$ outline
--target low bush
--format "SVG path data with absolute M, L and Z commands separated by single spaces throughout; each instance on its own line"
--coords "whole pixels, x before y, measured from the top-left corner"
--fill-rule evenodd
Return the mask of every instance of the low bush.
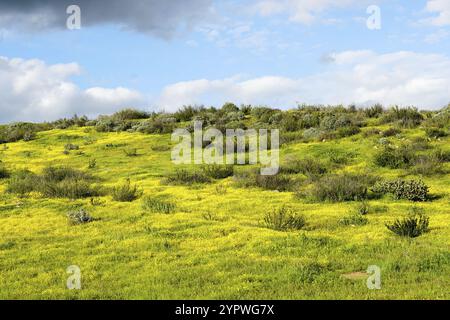
M 333 202 L 354 201 L 362 200 L 368 198 L 368 189 L 375 183 L 375 178 L 366 175 L 352 174 L 344 174 L 340 175 L 328 175 L 315 182 L 311 190 L 311 197 L 317 201 L 329 201 Z
M 96 159 L 90 159 L 88 165 L 88 169 L 92 169 L 96 168 L 97 164 L 97 163 Z
M 286 164 L 282 165 L 279 172 L 286 174 L 303 174 L 311 178 L 314 178 L 322 175 L 326 173 L 327 169 L 326 165 L 317 159 L 309 157 L 302 159 L 289 159 Z
M 390 137 L 395 136 L 401 133 L 401 130 L 396 128 L 392 128 L 394 127 L 390 128 L 382 132 L 381 135 L 384 137 Z
M 352 136 L 360 133 L 361 131 L 361 129 L 359 127 L 355 126 L 348 126 L 344 127 L 338 128 L 336 135 L 338 138 L 342 138 Z
M 402 219 L 398 219 L 394 221 L 394 222 L 390 224 L 386 224 L 386 227 L 392 232 L 400 236 L 405 237 L 415 238 L 429 231 L 429 217 L 423 214 L 410 214 L 409 216 Z
M 2 179 L 9 178 L 10 176 L 9 170 L 4 166 L 0 164 L 0 179 Z
M 129 149 L 124 149 L 124 154 L 128 157 L 136 157 L 138 156 L 137 149 L 135 148 L 127 148 Z
M 381 123 L 395 123 L 402 127 L 407 128 L 413 128 L 421 124 L 424 119 L 422 115 L 417 109 L 412 107 L 402 108 L 396 106 L 392 108 L 386 113 L 385 113 L 381 119 Z
M 290 191 L 294 189 L 295 185 L 295 181 L 288 176 L 282 174 L 262 176 L 258 170 L 246 170 L 248 171 L 238 172 L 235 175 L 235 180 L 240 187 L 255 187 L 264 189 L 269 190 L 274 190 L 282 192 L 286 191 Z
M 176 205 L 172 202 L 158 198 L 148 196 L 143 199 L 142 208 L 147 211 L 149 211 L 155 213 L 171 214 L 171 213 L 175 212 L 176 208 Z
M 202 172 L 198 171 L 192 172 L 182 169 L 181 170 L 177 170 L 172 174 L 167 177 L 161 181 L 165 184 L 180 185 L 186 185 L 206 183 L 210 183 L 211 179 Z
M 368 218 L 360 214 L 356 213 L 351 213 L 339 220 L 339 222 L 341 225 L 350 226 L 360 226 L 368 224 L 369 221 Z
M 28 170 L 22 170 L 15 172 L 11 175 L 6 188 L 6 192 L 16 194 L 20 196 L 24 196 L 36 190 L 36 189 L 39 184 L 39 177 L 35 174 Z
M 130 180 L 127 180 L 123 185 L 116 187 L 115 186 L 112 190 L 112 197 L 114 201 L 123 202 L 131 202 L 141 197 L 143 193 L 143 191 L 138 188 L 137 185 L 132 186 Z
M 78 150 L 81 148 L 77 145 L 73 144 L 69 143 L 70 144 L 66 144 L 64 147 L 64 150 L 69 152 L 70 151 Z
M 438 174 L 441 174 L 445 173 L 444 166 L 443 168 L 443 163 L 436 154 L 429 155 L 422 155 L 417 157 L 414 162 L 414 166 L 410 169 L 413 174 L 418 174 L 424 176 L 430 176 Z
M 74 225 L 78 225 L 88 223 L 93 221 L 93 219 L 90 215 L 85 209 L 81 208 L 78 209 L 74 210 L 73 210 L 67 213 L 67 216 L 69 224 Z
M 421 180 L 406 180 L 398 179 L 391 181 L 385 181 L 377 182 L 372 189 L 373 192 L 381 194 L 392 194 L 396 200 L 404 199 L 406 200 L 419 202 L 428 201 L 428 186 Z
M 379 152 L 375 156 L 374 161 L 377 166 L 383 167 L 387 167 L 393 169 L 406 168 L 410 167 L 413 163 L 415 158 L 415 154 L 411 148 L 407 146 L 394 147 L 394 146 L 387 145 Z
M 206 165 L 202 166 L 201 170 L 206 176 L 211 178 L 214 179 L 224 179 L 234 175 L 234 167 L 231 165 L 224 165 L 212 164 L 210 165 Z
M 446 131 L 443 129 L 431 127 L 432 128 L 426 128 L 425 131 L 426 131 L 426 135 L 430 138 L 438 139 L 439 138 L 445 137 L 448 135 L 447 131 Z
M 279 209 L 273 211 L 266 214 L 264 218 L 264 223 L 267 228 L 272 229 L 278 231 L 291 231 L 300 230 L 306 226 L 306 220 L 304 216 L 298 214 L 291 209 L 284 206 Z
M 168 145 L 156 145 L 151 147 L 151 150 L 157 152 L 161 152 L 170 151 L 171 149 L 172 148 Z

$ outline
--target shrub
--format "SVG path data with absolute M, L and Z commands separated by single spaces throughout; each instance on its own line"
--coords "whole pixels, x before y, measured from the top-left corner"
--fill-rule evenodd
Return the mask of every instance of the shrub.
M 373 188 L 372 191 L 376 193 L 385 194 L 389 193 L 393 195 L 396 200 L 404 199 L 412 201 L 426 201 L 428 198 L 428 188 L 423 181 L 419 180 L 406 180 L 399 179 L 391 181 L 385 181 L 377 182 Z
M 249 170 L 235 173 L 235 180 L 239 186 L 244 187 L 257 187 L 268 190 L 287 191 L 291 191 L 294 187 L 294 180 L 287 176 L 281 174 L 264 176 L 266 175 L 261 175 L 258 169 Z
M 76 225 L 88 223 L 93 221 L 93 219 L 90 215 L 85 209 L 81 208 L 80 209 L 74 210 L 67 213 L 68 222 L 72 225 Z
M 10 174 L 6 167 L 4 167 L 4 166 L 0 164 L 0 179 L 10 178 Z
M 373 136 L 376 136 L 382 134 L 381 130 L 376 128 L 371 128 L 363 132 L 363 137 L 366 138 Z
M 412 214 L 405 218 L 396 220 L 390 224 L 386 224 L 386 227 L 392 232 L 400 236 L 414 238 L 418 237 L 424 233 L 428 232 L 429 228 L 429 219 L 426 215 L 420 214 Z
M 146 196 L 143 200 L 142 208 L 145 210 L 155 213 L 171 214 L 172 213 L 176 210 L 176 206 L 174 203 L 157 198 Z
M 146 112 L 133 109 L 124 109 L 113 114 L 113 118 L 121 121 L 126 120 L 146 119 L 150 117 L 150 116 L 151 115 Z
M 344 126 L 346 127 L 342 127 L 338 128 L 337 132 L 337 136 L 338 138 L 342 138 L 352 136 L 360 133 L 361 131 L 361 129 L 359 127 L 355 126 Z
M 64 150 L 70 152 L 68 151 L 78 150 L 80 149 L 78 145 L 73 144 L 69 143 L 70 144 L 66 144 L 64 147 Z
M 346 226 L 352 225 L 353 226 L 359 226 L 368 224 L 368 219 L 364 216 L 360 214 L 356 213 L 351 213 L 339 220 L 339 223 Z
M 206 165 L 202 166 L 201 170 L 206 176 L 211 178 L 214 179 L 224 179 L 233 176 L 234 171 L 234 167 L 231 165 L 222 165 L 212 164 L 210 165 Z
M 138 156 L 137 149 L 135 148 L 127 148 L 129 149 L 124 149 L 124 154 L 128 157 L 136 157 Z
M 323 133 L 324 132 L 316 128 L 308 128 L 310 129 L 306 129 L 303 133 L 303 138 L 307 140 L 319 140 L 321 137 Z
M 138 188 L 137 185 L 131 186 L 131 184 L 130 180 L 127 180 L 125 184 L 121 185 L 122 186 L 114 187 L 112 190 L 112 197 L 114 201 L 123 202 L 131 202 L 141 197 L 143 193 L 143 191 Z
M 281 231 L 286 231 L 299 230 L 303 228 L 306 224 L 306 220 L 304 216 L 296 213 L 292 210 L 284 206 L 278 209 L 266 214 L 264 218 L 264 223 L 266 227 L 274 230 Z
M 401 130 L 396 128 L 395 128 L 392 127 L 388 129 L 382 132 L 382 136 L 385 137 L 390 137 L 395 136 L 401 133 Z
M 445 130 L 437 128 L 432 127 L 432 128 L 425 128 L 426 134 L 429 138 L 433 138 L 437 139 L 438 138 L 445 137 L 447 136 L 447 132 Z
M 90 159 L 88 164 L 88 168 L 91 169 L 92 169 L 96 168 L 97 164 L 97 163 L 96 159 Z
M 410 107 L 406 108 L 400 108 L 396 106 L 392 108 L 382 117 L 381 122 L 384 123 L 388 123 L 395 122 L 402 127 L 411 128 L 415 127 L 421 124 L 424 119 L 422 115 L 418 112 L 417 108 Z
M 380 104 L 375 104 L 375 105 L 370 107 L 366 109 L 364 109 L 364 114 L 366 117 L 373 118 L 378 118 L 379 116 L 383 114 L 384 110 L 382 105 Z
M 156 145 L 151 147 L 152 151 L 159 152 L 163 152 L 171 150 L 171 147 L 168 145 Z
M 369 214 L 370 208 L 367 202 L 363 201 L 359 203 L 356 208 L 356 213 L 360 215 L 365 215 Z
M 410 148 L 406 146 L 402 146 L 397 148 L 388 145 L 383 148 L 383 150 L 377 153 L 374 160 L 375 164 L 381 167 L 387 167 L 393 169 L 406 168 L 411 166 L 415 158 L 414 152 Z
M 7 186 L 6 190 L 8 193 L 12 193 L 17 194 L 21 196 L 24 196 L 36 190 L 39 183 L 39 179 L 37 175 L 27 170 L 21 170 L 12 174 Z
M 318 201 L 330 201 L 334 202 L 355 201 L 365 199 L 368 197 L 368 188 L 373 184 L 375 179 L 366 175 L 350 174 L 344 174 L 342 175 L 332 175 L 326 176 L 315 182 L 311 191 L 311 196 Z
M 53 198 L 63 198 L 76 199 L 94 197 L 99 195 L 99 191 L 91 187 L 90 183 L 84 180 L 72 179 L 66 179 L 59 182 L 42 180 L 40 183 L 38 190 L 44 197 Z
M 442 161 L 434 154 L 429 155 L 422 155 L 417 157 L 414 162 L 414 166 L 411 171 L 411 172 L 415 174 L 419 174 L 425 176 L 429 176 L 437 174 L 441 174 L 445 172 Z
M 181 170 L 177 170 L 162 181 L 166 184 L 181 185 L 189 185 L 199 183 L 210 183 L 211 179 L 202 172 L 190 172 L 186 170 L 182 169 Z
M 281 167 L 280 172 L 287 174 L 297 174 L 301 173 L 311 178 L 319 176 L 325 174 L 327 171 L 327 167 L 320 161 L 311 157 L 303 159 L 289 160 L 286 164 Z

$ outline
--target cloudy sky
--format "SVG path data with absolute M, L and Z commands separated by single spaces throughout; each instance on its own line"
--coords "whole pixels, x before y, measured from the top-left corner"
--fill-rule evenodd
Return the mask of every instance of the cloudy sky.
M 268 105 L 285 109 L 295 107 L 297 103 L 348 104 L 354 103 L 362 105 L 380 102 L 386 105 L 413 105 L 425 109 L 436 109 L 450 103 L 450 0 L 186 0 L 55 0 L 49 0 L 0 1 L 0 122 L 50 120 L 75 114 L 92 116 L 110 113 L 125 107 L 172 111 L 186 104 L 221 105 L 225 102 Z M 77 4 L 81 11 L 81 29 L 67 29 L 68 5 Z M 380 29 L 368 28 L 376 23 L 376 7 L 380 9 Z

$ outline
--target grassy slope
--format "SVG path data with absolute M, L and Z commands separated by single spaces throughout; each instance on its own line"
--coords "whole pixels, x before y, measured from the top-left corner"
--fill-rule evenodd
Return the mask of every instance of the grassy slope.
M 11 169 L 28 168 L 36 173 L 45 166 L 66 164 L 86 170 L 89 159 L 96 158 L 98 165 L 92 172 L 103 179 L 105 185 L 115 185 L 129 178 L 144 188 L 146 194 L 164 195 L 177 202 L 177 213 L 169 215 L 143 213 L 140 200 L 130 203 L 113 202 L 110 197 L 102 198 L 103 205 L 93 207 L 88 200 L 79 200 L 74 203 L 83 203 L 98 221 L 83 226 L 69 226 L 65 214 L 74 201 L 44 199 L 37 197 L 22 199 L 3 193 L 6 181 L 0 183 L 0 298 L 74 299 L 78 298 L 187 299 L 215 298 L 226 299 L 355 299 L 377 298 L 388 299 L 404 298 L 413 299 L 450 298 L 449 291 L 450 228 L 449 175 L 425 179 L 433 194 L 442 196 L 437 200 L 419 205 L 430 215 L 431 232 L 413 240 L 401 239 L 388 232 L 384 224 L 406 213 L 412 203 L 386 198 L 369 202 L 371 206 L 388 206 L 387 212 L 369 215 L 370 224 L 360 227 L 340 226 L 337 221 L 355 206 L 351 203 L 331 204 L 308 203 L 294 198 L 292 193 L 282 193 L 252 189 L 236 189 L 231 178 L 211 185 L 192 187 L 161 186 L 161 176 L 175 169 L 170 160 L 170 152 L 153 152 L 151 146 L 168 144 L 171 137 L 123 133 L 101 134 L 80 129 L 44 131 L 36 141 L 8 144 L 8 149 L 0 151 L 0 159 Z M 405 173 L 401 170 L 378 169 L 371 164 L 376 138 L 363 138 L 359 136 L 322 143 L 292 144 L 283 149 L 282 155 L 322 154 L 325 149 L 353 151 L 359 155 L 345 170 L 369 171 L 385 177 L 393 177 Z M 286 203 L 304 213 L 308 220 L 308 228 L 299 232 L 278 232 L 263 228 L 261 224 L 264 213 Z M 382 270 L 382 291 L 367 290 L 365 279 L 353 280 L 343 279 L 342 274 L 366 270 L 369 265 L 379 265 Z M 81 266 L 83 291 L 66 290 L 66 268 L 70 265 Z M 126 157 L 122 149 L 127 147 L 105 148 L 108 143 L 137 147 L 140 157 Z M 69 142 L 79 144 L 84 154 L 63 155 L 64 145 Z M 227 194 L 217 194 L 217 184 L 228 185 Z M 435 143 L 445 150 L 450 148 L 448 139 Z M 418 130 L 407 130 L 409 137 L 423 134 Z M 84 144 L 89 136 L 92 143 Z M 204 218 L 210 212 L 212 219 Z

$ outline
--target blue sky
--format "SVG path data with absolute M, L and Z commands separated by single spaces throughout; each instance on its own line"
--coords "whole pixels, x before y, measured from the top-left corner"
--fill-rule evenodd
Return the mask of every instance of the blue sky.
M 0 72 L 0 84 L 4 87 L 0 97 L 0 121 L 43 119 L 69 116 L 73 113 L 86 113 L 92 116 L 132 105 L 140 108 L 174 110 L 184 104 L 219 105 L 225 101 L 271 105 L 282 108 L 295 107 L 297 102 L 332 104 L 347 103 L 368 104 L 379 101 L 385 104 L 417 105 L 422 108 L 438 108 L 450 102 L 450 0 L 389 1 L 273 0 L 225 1 L 192 0 L 192 6 L 175 7 L 158 9 L 158 0 L 153 5 L 148 20 L 156 19 L 158 25 L 136 27 L 135 21 L 146 18 L 144 11 L 135 18 L 123 8 L 124 20 L 117 13 L 110 19 L 95 16 L 81 3 L 81 30 L 67 30 L 62 23 L 68 16 L 63 10 L 45 11 L 49 15 L 60 15 L 54 24 L 36 27 L 33 23 L 40 12 L 23 8 L 10 9 L 7 1 L 0 1 L 0 53 L 9 72 Z M 369 30 L 365 24 L 370 15 L 366 11 L 369 5 L 377 5 L 381 10 L 381 30 Z M 17 23 L 2 23 L 2 5 L 8 14 L 20 16 Z M 171 22 L 162 35 L 158 28 L 167 19 Z M 17 90 L 10 85 L 25 82 L 27 89 Z M 65 70 L 55 74 L 51 67 L 56 65 Z M 194 10 L 200 13 L 190 20 L 183 15 L 192 15 Z M 112 10 L 105 4 L 104 11 Z

